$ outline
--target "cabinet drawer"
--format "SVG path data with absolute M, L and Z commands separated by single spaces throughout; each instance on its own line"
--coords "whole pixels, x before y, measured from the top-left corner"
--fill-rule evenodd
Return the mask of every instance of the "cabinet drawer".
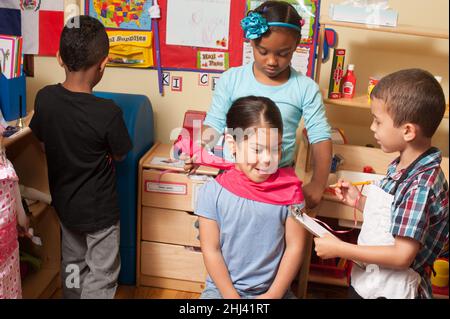
M 142 240 L 190 246 L 200 247 L 200 243 L 198 239 L 198 228 L 195 227 L 195 223 L 198 219 L 196 216 L 187 212 L 142 206 Z
M 197 251 L 193 251 L 184 246 L 166 244 L 151 242 L 141 242 L 141 273 L 145 275 L 191 281 L 200 282 L 204 282 L 207 274 L 203 261 L 202 253 Z
M 197 190 L 204 182 L 202 181 L 192 181 L 189 177 L 182 173 L 174 173 L 172 172 L 164 173 L 164 171 L 151 169 L 143 171 L 143 177 L 141 182 L 142 192 L 142 205 L 149 206 L 187 211 L 193 212 L 194 208 L 194 202 L 196 198 Z

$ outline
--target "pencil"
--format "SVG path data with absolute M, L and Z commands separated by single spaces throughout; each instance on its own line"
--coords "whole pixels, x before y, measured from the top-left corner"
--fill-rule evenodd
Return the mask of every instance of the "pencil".
M 361 182 L 353 182 L 350 184 L 354 186 L 365 185 L 372 184 L 373 181 L 363 181 Z M 328 186 L 331 188 L 334 188 L 339 187 L 339 183 L 336 183 Z

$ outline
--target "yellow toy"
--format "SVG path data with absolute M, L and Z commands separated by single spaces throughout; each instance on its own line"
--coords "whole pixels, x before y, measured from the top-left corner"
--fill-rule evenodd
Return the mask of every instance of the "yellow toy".
M 447 287 L 449 283 L 449 261 L 446 259 L 437 259 L 434 263 L 433 267 L 435 271 L 435 274 L 432 274 L 431 278 L 431 282 L 433 286 L 440 287 Z

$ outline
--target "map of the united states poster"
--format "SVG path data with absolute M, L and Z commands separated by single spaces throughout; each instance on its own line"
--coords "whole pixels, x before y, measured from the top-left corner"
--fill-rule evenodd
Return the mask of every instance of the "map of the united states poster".
M 136 30 L 151 31 L 151 20 L 148 11 L 152 4 L 152 0 L 88 0 L 89 11 L 89 15 L 94 17 L 101 21 L 106 28 L 132 30 Z

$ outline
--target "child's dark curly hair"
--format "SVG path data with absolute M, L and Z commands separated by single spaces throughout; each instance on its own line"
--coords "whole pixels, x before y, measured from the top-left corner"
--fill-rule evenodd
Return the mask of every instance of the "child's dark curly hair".
M 61 35 L 59 52 L 62 60 L 69 71 L 76 71 L 85 70 L 98 63 L 108 56 L 109 48 L 109 38 L 103 25 L 96 19 L 92 17 L 84 15 L 71 18 L 64 28 Z

